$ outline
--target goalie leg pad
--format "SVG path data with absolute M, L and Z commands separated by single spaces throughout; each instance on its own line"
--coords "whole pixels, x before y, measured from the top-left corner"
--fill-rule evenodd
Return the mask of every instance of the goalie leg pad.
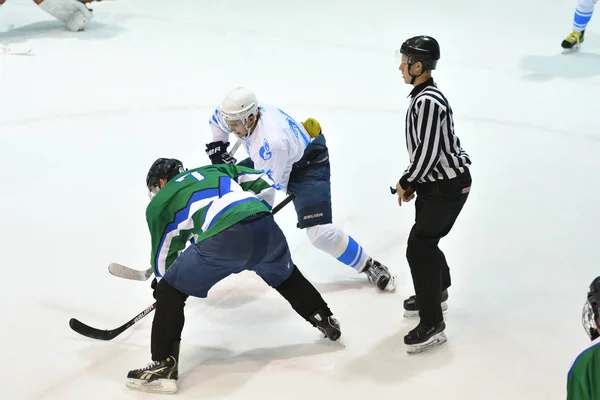
M 83 30 L 88 23 L 92 18 L 92 12 L 82 3 L 76 0 L 33 0 L 37 5 L 49 14 L 66 24 L 68 30 L 76 32 Z

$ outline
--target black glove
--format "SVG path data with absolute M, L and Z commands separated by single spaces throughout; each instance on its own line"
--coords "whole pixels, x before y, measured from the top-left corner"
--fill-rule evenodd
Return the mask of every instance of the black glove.
M 151 283 L 151 287 L 153 290 L 153 295 L 154 299 L 156 299 L 156 295 L 157 281 L 156 276 Z
M 225 143 L 221 141 L 215 141 L 217 142 L 212 142 L 206 145 L 206 152 L 210 159 L 212 164 L 234 164 L 238 161 L 229 154 L 226 149 L 227 149 L 230 143 Z

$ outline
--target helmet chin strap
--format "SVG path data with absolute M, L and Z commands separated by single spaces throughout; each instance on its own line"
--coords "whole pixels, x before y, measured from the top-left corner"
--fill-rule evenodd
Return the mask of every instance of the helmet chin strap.
M 245 126 L 248 132 L 247 133 L 242 139 L 243 140 L 247 140 L 253 132 L 253 131 L 256 127 L 260 113 L 257 113 L 255 117 L 255 120 L 251 127 L 249 127 Z
M 252 133 L 253 129 L 255 125 L 255 123 L 253 127 L 248 127 L 247 124 L 244 124 L 244 128 L 248 131 L 247 132 L 244 136 L 239 136 L 238 134 L 238 138 L 241 140 L 248 140 L 248 139 Z
M 411 69 L 414 64 L 414 63 L 412 64 L 408 64 L 408 68 L 407 71 L 409 75 L 412 78 L 410 82 L 411 85 L 414 84 L 415 80 L 422 75 L 423 71 L 418 75 L 414 75 L 411 73 Z

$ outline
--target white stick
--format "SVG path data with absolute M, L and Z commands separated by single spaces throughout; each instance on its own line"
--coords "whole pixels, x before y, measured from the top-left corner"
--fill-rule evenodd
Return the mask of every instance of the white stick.
M 116 276 L 131 280 L 146 281 L 154 272 L 152 267 L 144 271 L 136 270 L 120 264 L 116 263 L 111 263 L 108 268 L 110 273 Z
M 136 270 L 120 264 L 116 263 L 111 263 L 108 268 L 110 273 L 116 276 L 132 280 L 146 281 L 146 280 L 155 273 L 152 267 L 151 267 L 144 271 Z M 243 140 L 239 139 L 234 145 L 230 153 L 230 157 L 234 155 L 243 142 Z
M 238 148 L 239 148 L 243 141 L 242 139 L 238 139 L 236 143 L 234 145 L 230 153 L 229 153 L 233 158 L 233 156 L 236 152 Z
M 16 55 L 25 55 L 31 53 L 32 49 L 31 45 L 27 42 L 25 43 L 16 43 L 7 45 L 0 43 L 0 52 L 7 54 Z
M 116 263 L 111 263 L 108 268 L 110 273 L 116 276 L 132 280 L 145 281 L 154 274 L 154 270 L 152 266 L 146 270 L 136 270 L 120 264 Z M 289 195 L 276 206 L 273 208 L 272 213 L 274 215 L 286 205 L 295 199 L 296 195 L 292 193 Z

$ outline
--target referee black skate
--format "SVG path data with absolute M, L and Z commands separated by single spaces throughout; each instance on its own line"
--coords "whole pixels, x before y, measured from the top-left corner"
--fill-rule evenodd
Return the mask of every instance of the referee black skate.
M 396 53 L 404 81 L 414 87 L 410 94 L 411 101 L 405 119 L 406 141 L 410 162 L 396 186 L 395 192 L 400 206 L 416 197 L 415 206 L 415 222 L 409 235 L 406 255 L 411 271 L 415 293 L 404 302 L 405 314 L 419 314 L 420 323 L 403 338 L 410 354 L 417 353 L 446 342 L 445 325 L 442 310 L 448 297 L 447 290 L 451 283 L 449 268 L 444 255 L 438 246 L 439 241 L 449 233 L 466 201 L 471 187 L 470 165 L 471 161 L 454 132 L 453 114 L 447 99 L 437 87 L 431 75 L 440 57 L 439 43 L 433 38 L 428 36 L 416 36 L 405 41 Z

